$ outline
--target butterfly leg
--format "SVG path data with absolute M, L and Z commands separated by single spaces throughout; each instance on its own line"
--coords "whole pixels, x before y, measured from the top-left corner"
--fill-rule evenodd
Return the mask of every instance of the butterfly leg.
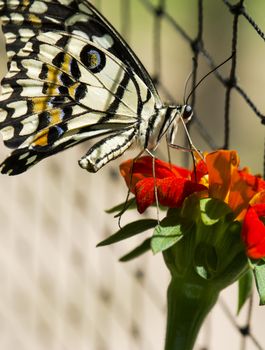
M 173 143 L 174 136 L 175 132 L 176 134 L 177 126 L 174 127 L 172 133 L 167 134 L 167 141 L 168 149 L 171 148 L 177 149 L 186 152 L 191 152 L 192 156 L 194 153 L 194 152 L 200 157 L 198 158 L 204 159 L 202 152 L 196 148 L 196 147 L 193 143 L 188 130 L 186 126 L 186 124 L 182 117 L 180 117 L 179 120 L 182 124 L 188 140 L 189 146 L 190 147 L 186 147 L 178 145 Z
M 156 157 L 150 150 L 146 149 L 145 151 L 152 157 L 152 173 L 154 180 L 154 189 L 156 205 L 157 219 L 158 225 L 160 224 L 159 211 L 159 204 L 158 193 L 156 177 L 155 167 L 155 163 Z
M 125 201 L 122 210 L 114 217 L 118 217 L 118 224 L 119 228 L 123 228 L 121 226 L 121 220 L 122 216 L 126 211 L 129 207 L 131 203 L 128 204 L 129 200 L 129 198 L 131 191 L 133 175 L 133 171 L 135 162 L 138 160 L 143 153 L 144 151 L 143 149 L 132 161 L 132 165 L 130 171 L 130 179 L 127 193 Z
M 122 210 L 115 216 L 118 217 L 118 224 L 121 229 L 121 220 L 122 216 L 128 208 L 129 206 L 127 205 L 131 191 L 131 187 L 133 176 L 134 165 L 135 163 L 145 151 L 147 153 L 152 157 L 152 173 L 154 180 L 154 188 L 156 204 L 157 212 L 157 220 L 158 224 L 160 223 L 159 214 L 159 207 L 158 194 L 156 181 L 155 166 L 155 161 L 156 157 L 150 150 L 146 149 L 143 149 L 132 161 L 132 165 L 130 171 L 130 181 L 129 183 L 127 195 Z

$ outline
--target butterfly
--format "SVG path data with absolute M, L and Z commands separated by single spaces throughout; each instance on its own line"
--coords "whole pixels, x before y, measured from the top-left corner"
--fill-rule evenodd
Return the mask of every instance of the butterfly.
M 124 40 L 112 26 L 96 9 L 91 3 L 85 0 L 0 0 L 0 16 L 5 37 L 8 62 L 8 72 L 1 82 L 2 92 L 0 99 L 0 129 L 5 145 L 14 150 L 0 165 L 1 172 L 11 175 L 20 174 L 45 158 L 87 140 L 99 138 L 83 157 L 79 161 L 79 165 L 90 172 L 96 172 L 110 161 L 120 156 L 131 146 L 136 143 L 143 150 L 153 150 L 165 133 L 171 139 L 181 117 L 186 122 L 192 117 L 192 110 L 189 105 L 173 106 L 163 104 L 149 75 L 140 61 Z

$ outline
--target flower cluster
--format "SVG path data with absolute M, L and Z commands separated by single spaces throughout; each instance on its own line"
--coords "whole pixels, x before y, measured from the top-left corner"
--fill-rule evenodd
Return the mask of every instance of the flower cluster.
M 221 291 L 234 282 L 239 281 L 238 313 L 251 293 L 253 274 L 260 299 L 260 304 L 265 306 L 265 181 L 259 176 L 252 175 L 247 168 L 239 169 L 239 158 L 236 151 L 219 150 L 204 155 L 203 159 L 198 156 L 195 167 L 192 171 L 146 156 L 133 160 L 129 160 L 120 165 L 120 171 L 134 197 L 129 204 L 136 202 L 138 211 L 142 213 L 151 205 L 161 205 L 167 210 L 162 220 L 144 218 L 127 224 L 98 245 L 102 246 L 112 244 L 142 233 L 147 234 L 143 242 L 121 258 L 121 262 L 131 260 L 150 250 L 154 253 L 162 253 L 165 263 L 172 275 L 167 294 L 168 302 L 168 313 L 165 349 L 192 349 L 199 329 L 206 316 L 216 302 Z M 117 217 L 129 206 L 127 201 L 113 208 L 109 212 L 118 212 Z
M 196 165 L 196 168 L 192 171 L 158 160 L 153 161 L 151 157 L 146 156 L 134 161 L 129 160 L 120 165 L 121 173 L 131 191 L 135 196 L 138 210 L 141 213 L 145 211 L 147 207 L 155 203 L 155 191 L 157 191 L 157 197 L 160 204 L 170 208 L 181 207 L 185 199 L 194 194 L 200 198 L 211 198 L 219 200 L 227 204 L 233 212 L 235 220 L 242 223 L 242 239 L 245 244 L 247 256 L 253 259 L 265 258 L 265 181 L 259 176 L 252 175 L 247 168 L 239 170 L 239 158 L 236 151 L 219 150 L 205 155 L 205 160 L 199 159 Z

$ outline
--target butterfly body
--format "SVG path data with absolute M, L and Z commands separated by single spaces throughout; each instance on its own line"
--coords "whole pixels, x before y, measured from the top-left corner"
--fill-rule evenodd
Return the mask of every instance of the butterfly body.
M 81 167 L 95 173 L 108 162 L 120 156 L 133 144 L 137 143 L 141 149 L 154 149 L 164 134 L 174 126 L 183 112 L 183 107 L 166 106 L 162 103 L 149 75 L 136 56 L 115 30 L 97 11 L 88 1 L 60 0 L 27 0 L 21 1 L 7 0 L 0 2 L 0 11 L 6 42 L 8 61 L 8 72 L 2 82 L 2 95 L 0 99 L 0 129 L 6 146 L 14 149 L 12 153 L 0 166 L 1 172 L 11 175 L 19 174 L 43 159 L 86 140 L 100 138 L 79 161 Z

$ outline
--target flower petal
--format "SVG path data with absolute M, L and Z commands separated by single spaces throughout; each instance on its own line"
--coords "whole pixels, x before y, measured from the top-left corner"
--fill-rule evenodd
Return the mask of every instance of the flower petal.
M 252 206 L 255 211 L 259 217 L 263 217 L 264 216 L 265 218 L 265 203 L 259 203 L 257 204 L 256 204 Z
M 121 174 L 124 178 L 128 187 L 130 187 L 131 191 L 135 194 L 135 186 L 138 181 L 151 177 L 155 174 L 156 179 L 161 179 L 173 176 L 180 177 L 188 178 L 190 176 L 191 172 L 187 169 L 175 166 L 155 158 L 155 171 L 153 168 L 153 163 L 154 159 L 149 156 L 144 156 L 134 160 L 130 159 L 130 160 L 123 162 L 120 166 L 120 170 Z
M 155 186 L 155 182 L 153 177 L 149 177 L 151 178 L 146 178 L 139 181 L 137 183 L 135 187 L 135 192 L 136 202 L 139 213 L 143 213 L 147 208 L 155 202 L 155 192 L 154 190 Z M 157 182 L 156 180 L 156 184 L 157 186 Z
M 222 200 L 228 203 L 228 199 L 233 175 L 239 164 L 239 158 L 236 151 L 219 150 L 219 151 L 214 152 L 207 154 L 206 158 L 206 162 L 208 170 L 209 176 L 209 193 L 210 197 Z
M 256 192 L 253 188 L 252 185 L 247 182 L 244 177 L 242 177 L 240 172 L 239 171 L 235 171 L 232 178 L 231 187 L 229 195 L 228 203 L 231 208 L 234 212 L 237 219 L 238 220 L 242 220 L 244 217 L 246 212 L 249 205 L 250 200 L 252 199 Z
M 244 242 L 246 246 L 246 251 L 248 256 L 254 259 L 258 259 L 264 257 L 265 257 L 265 226 L 263 222 L 259 218 L 257 213 L 253 207 L 249 207 L 245 216 L 242 229 L 242 237 Z
M 172 207 L 177 207 L 181 205 L 186 197 L 193 193 L 203 191 L 208 189 L 201 184 L 195 183 L 189 180 L 179 178 L 179 179 L 170 178 L 166 179 L 160 181 L 158 188 L 159 201 L 162 205 Z
M 137 207 L 140 213 L 144 212 L 147 207 L 155 203 L 155 185 L 157 188 L 158 200 L 161 205 L 173 208 L 181 205 L 186 197 L 193 193 L 207 190 L 208 189 L 204 186 L 182 178 L 176 178 L 175 176 L 171 176 L 163 179 L 156 179 L 156 181 L 152 178 L 146 178 L 140 181 L 136 185 L 135 192 Z
M 179 205 L 183 202 L 184 187 L 187 180 L 182 178 L 180 178 L 176 179 L 175 177 L 171 177 L 171 178 L 164 179 L 159 181 L 158 191 L 158 195 L 159 201 L 162 205 L 170 207 L 175 207 Z
M 208 187 L 208 176 L 206 178 L 206 175 L 208 175 L 208 172 L 207 166 L 205 161 L 201 159 L 199 159 L 196 165 L 196 170 L 192 172 L 191 179 L 195 182 L 201 182 L 206 185 L 206 183 Z
M 265 190 L 260 192 L 259 192 L 254 195 L 251 199 L 250 201 L 250 205 L 253 206 L 256 204 L 265 203 Z
M 241 176 L 255 192 L 259 192 L 263 190 L 265 190 L 265 181 L 258 175 L 256 176 L 249 173 L 249 169 L 247 168 L 245 168 L 240 171 L 239 172 Z

